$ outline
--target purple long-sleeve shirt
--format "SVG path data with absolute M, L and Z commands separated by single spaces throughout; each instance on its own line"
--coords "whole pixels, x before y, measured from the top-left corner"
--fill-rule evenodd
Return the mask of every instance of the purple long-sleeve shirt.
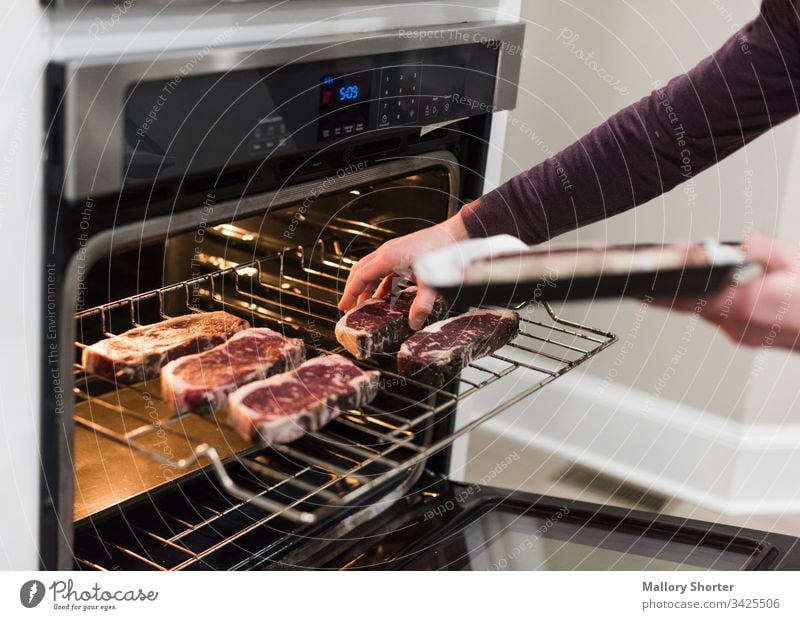
M 766 131 L 800 112 L 800 0 L 764 0 L 759 16 L 736 33 L 721 48 L 689 71 L 619 112 L 563 151 L 514 178 L 461 210 L 466 228 L 472 238 L 510 232 L 532 245 L 563 232 L 622 212 L 660 195 L 715 164 Z

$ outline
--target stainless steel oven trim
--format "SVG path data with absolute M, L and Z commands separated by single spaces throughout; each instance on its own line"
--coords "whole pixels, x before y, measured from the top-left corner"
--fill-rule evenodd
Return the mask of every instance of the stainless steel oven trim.
M 221 3 L 233 5 L 260 2 L 264 0 L 137 0 L 136 4 L 150 6 L 162 6 L 166 5 L 177 6 L 202 6 Z M 122 0 L 94 0 L 54 0 L 53 4 L 57 7 L 61 7 L 86 8 L 87 5 L 95 7 L 112 7 L 116 4 L 122 4 Z
M 214 220 L 209 225 L 263 212 L 267 209 L 282 208 L 300 202 L 310 195 L 320 196 L 350 189 L 368 183 L 399 176 L 434 166 L 444 166 L 450 173 L 448 216 L 454 214 L 458 207 L 456 194 L 460 177 L 459 163 L 452 153 L 445 151 L 435 151 L 428 154 L 385 161 L 364 170 L 340 177 L 320 179 L 215 205 Z M 197 226 L 198 208 L 141 222 L 132 223 L 116 229 L 105 231 L 90 239 L 82 256 L 72 255 L 66 271 L 64 286 L 65 298 L 61 307 L 59 349 L 59 367 L 63 370 L 72 368 L 74 357 L 75 328 L 74 309 L 78 302 L 78 292 L 81 274 L 113 250 L 118 252 L 137 247 L 144 243 L 157 240 L 167 234 L 177 234 L 191 230 Z M 58 570 L 68 570 L 72 568 L 73 509 L 74 493 L 72 446 L 74 424 L 72 399 L 66 397 L 59 448 L 59 495 L 58 512 L 61 531 L 58 553 Z M 72 395 L 74 386 L 72 372 L 62 372 L 62 381 L 65 394 Z M 79 270 L 79 262 L 86 268 Z
M 122 118 L 128 86 L 139 82 L 185 75 L 187 66 L 191 66 L 190 76 L 220 72 L 402 51 L 452 46 L 471 42 L 500 41 L 492 112 L 510 109 L 516 105 L 524 25 L 519 23 L 478 22 L 474 23 L 320 37 L 295 41 L 272 42 L 256 48 L 239 46 L 215 49 L 203 54 L 193 50 L 164 53 L 155 57 L 138 54 L 118 58 L 74 59 L 63 61 L 65 93 L 59 105 L 63 108 L 64 120 L 63 160 L 64 164 L 63 196 L 70 200 L 111 193 L 120 189 L 123 182 L 123 155 Z M 85 162 L 97 162 L 97 167 L 87 166 Z M 91 132 L 85 127 L 91 121 Z

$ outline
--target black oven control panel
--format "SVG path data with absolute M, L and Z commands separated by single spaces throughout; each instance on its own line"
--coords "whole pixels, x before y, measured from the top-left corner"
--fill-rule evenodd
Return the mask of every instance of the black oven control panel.
M 126 181 L 146 181 L 226 168 L 233 164 L 254 162 L 287 155 L 316 152 L 343 141 L 380 139 L 382 132 L 437 123 L 492 111 L 499 47 L 482 43 L 465 43 L 456 45 L 295 64 L 151 81 L 139 81 L 128 88 L 125 101 L 124 166 Z
M 363 58 L 368 68 L 341 74 L 328 73 L 321 77 L 319 95 L 318 139 L 325 140 L 344 138 L 365 132 L 403 126 L 426 125 L 491 111 L 493 97 L 497 51 L 482 45 L 468 45 L 459 47 L 417 51 L 414 55 L 399 56 L 384 63 L 375 63 Z

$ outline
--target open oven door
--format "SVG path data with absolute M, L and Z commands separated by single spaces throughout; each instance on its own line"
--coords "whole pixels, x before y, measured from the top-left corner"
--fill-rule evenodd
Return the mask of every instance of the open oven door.
M 331 569 L 456 570 L 795 570 L 800 569 L 800 540 L 793 537 L 627 509 L 443 480 L 434 481 L 432 475 L 416 494 L 407 496 L 382 514 L 314 556 L 303 558 L 299 552 L 270 567 L 292 569 L 316 567 Z

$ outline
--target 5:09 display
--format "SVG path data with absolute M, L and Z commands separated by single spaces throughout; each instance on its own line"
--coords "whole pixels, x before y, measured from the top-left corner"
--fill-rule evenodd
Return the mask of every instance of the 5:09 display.
M 358 99 L 359 93 L 359 88 L 358 84 L 350 84 L 348 85 L 340 86 L 338 90 L 338 95 L 339 101 L 353 101 Z
M 320 103 L 322 107 L 331 107 L 340 104 L 345 105 L 349 103 L 357 102 L 365 98 L 369 89 L 369 81 L 370 75 L 345 76 L 339 76 L 327 75 L 322 78 L 322 85 Z

